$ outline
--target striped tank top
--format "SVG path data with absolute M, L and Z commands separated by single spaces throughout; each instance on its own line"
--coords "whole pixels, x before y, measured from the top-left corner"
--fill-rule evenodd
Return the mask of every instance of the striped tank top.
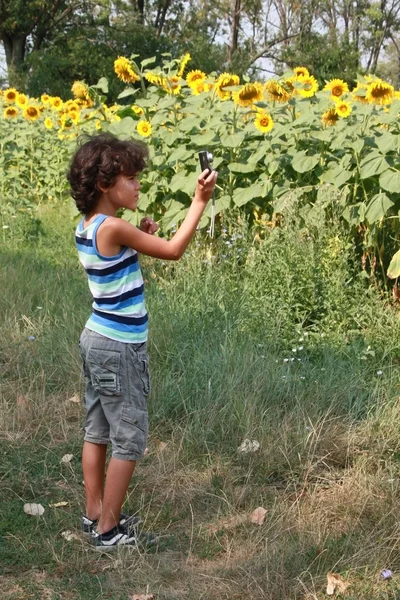
M 126 343 L 142 343 L 147 340 L 148 328 L 148 318 L 144 300 L 144 291 L 143 280 L 136 251 L 128 247 L 123 247 L 120 253 L 110 257 L 101 255 L 98 251 L 96 243 L 97 231 L 108 215 L 98 215 L 85 229 L 83 218 L 76 229 L 75 236 L 79 259 L 87 274 L 89 287 L 93 297 L 93 311 L 86 324 L 87 328 L 111 339 Z

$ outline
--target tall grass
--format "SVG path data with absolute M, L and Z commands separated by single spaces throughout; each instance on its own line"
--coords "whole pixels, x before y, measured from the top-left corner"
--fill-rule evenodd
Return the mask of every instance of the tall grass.
M 149 457 L 138 470 L 129 502 L 146 513 L 149 523 L 173 534 L 169 546 L 155 558 L 145 556 L 134 575 L 144 584 L 146 577 L 164 598 L 197 598 L 204 595 L 221 598 L 319 598 L 328 569 L 352 575 L 354 598 L 391 597 L 394 583 L 376 588 L 375 570 L 384 567 L 400 568 L 397 494 L 400 448 L 398 390 L 400 328 L 396 308 L 354 268 L 353 251 L 336 223 L 316 231 L 304 231 L 292 226 L 268 230 L 262 240 L 255 240 L 245 224 L 228 224 L 221 239 L 211 242 L 199 234 L 182 260 L 171 264 L 142 257 L 150 322 L 152 390 L 149 406 L 152 429 Z M 90 310 L 90 294 L 73 245 L 73 224 L 66 210 L 42 212 L 40 228 L 22 245 L 19 230 L 8 230 L 0 250 L 0 432 L 6 455 L 1 482 L 11 515 L 22 501 L 54 494 L 56 480 L 63 481 L 75 511 L 32 532 L 24 521 L 34 546 L 35 534 L 47 542 L 46 569 L 55 562 L 69 572 L 78 559 L 97 572 L 83 545 L 74 561 L 69 550 L 50 539 L 61 526 L 77 527 L 82 496 L 78 459 L 71 472 L 60 471 L 59 458 L 67 449 L 79 454 L 83 408 L 69 399 L 82 390 L 77 340 Z M 251 526 L 240 517 L 260 505 L 268 507 L 267 522 L 261 527 Z M 6 518 L 2 525 L 15 561 L 20 530 Z M 109 598 L 127 598 L 129 581 L 115 581 L 108 573 Z M 244 439 L 256 440 L 261 446 L 257 452 L 244 454 L 237 451 Z M 42 456 L 38 470 L 30 460 L 21 475 L 21 456 Z M 173 573 L 184 564 L 188 570 L 187 587 Z M 167 450 L 159 450 L 159 440 L 167 442 Z M 38 563 L 28 559 L 27 571 Z

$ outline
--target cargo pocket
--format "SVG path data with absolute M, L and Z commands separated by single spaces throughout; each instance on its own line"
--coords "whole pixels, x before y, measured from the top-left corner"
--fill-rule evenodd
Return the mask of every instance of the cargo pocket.
M 88 364 L 90 372 L 90 377 L 93 388 L 100 394 L 108 396 L 117 396 L 121 394 L 120 371 L 120 364 L 121 358 L 119 352 L 106 350 L 99 350 L 91 348 L 88 355 Z
M 118 447 L 129 453 L 130 452 L 137 453 L 142 455 L 147 444 L 148 430 L 148 415 L 146 411 L 139 410 L 132 404 L 126 403 L 122 408 L 120 424 L 116 435 Z

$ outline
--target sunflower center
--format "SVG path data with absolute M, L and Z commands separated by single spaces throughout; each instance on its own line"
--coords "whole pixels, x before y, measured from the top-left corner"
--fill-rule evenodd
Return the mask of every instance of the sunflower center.
M 389 93 L 390 93 L 388 89 L 382 86 L 376 86 L 371 89 L 371 95 L 373 98 L 377 98 L 377 99 L 386 97 Z
M 341 96 L 342 92 L 342 88 L 339 86 L 335 86 L 332 90 L 332 95 L 337 97 Z
M 248 87 L 250 88 L 246 88 L 240 92 L 240 98 L 243 100 L 251 100 L 255 98 L 258 94 L 257 89 L 253 87 Z
M 223 88 L 231 86 L 235 85 L 235 83 L 232 79 L 227 80 L 223 81 L 221 85 L 221 89 L 225 89 Z

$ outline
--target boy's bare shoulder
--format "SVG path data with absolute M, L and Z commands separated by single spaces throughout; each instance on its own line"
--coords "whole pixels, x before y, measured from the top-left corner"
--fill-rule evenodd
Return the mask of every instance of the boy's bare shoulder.
M 130 229 L 136 229 L 134 225 L 123 219 L 118 217 L 114 217 L 110 216 L 104 221 L 103 226 L 104 227 L 110 231 L 118 231 Z

